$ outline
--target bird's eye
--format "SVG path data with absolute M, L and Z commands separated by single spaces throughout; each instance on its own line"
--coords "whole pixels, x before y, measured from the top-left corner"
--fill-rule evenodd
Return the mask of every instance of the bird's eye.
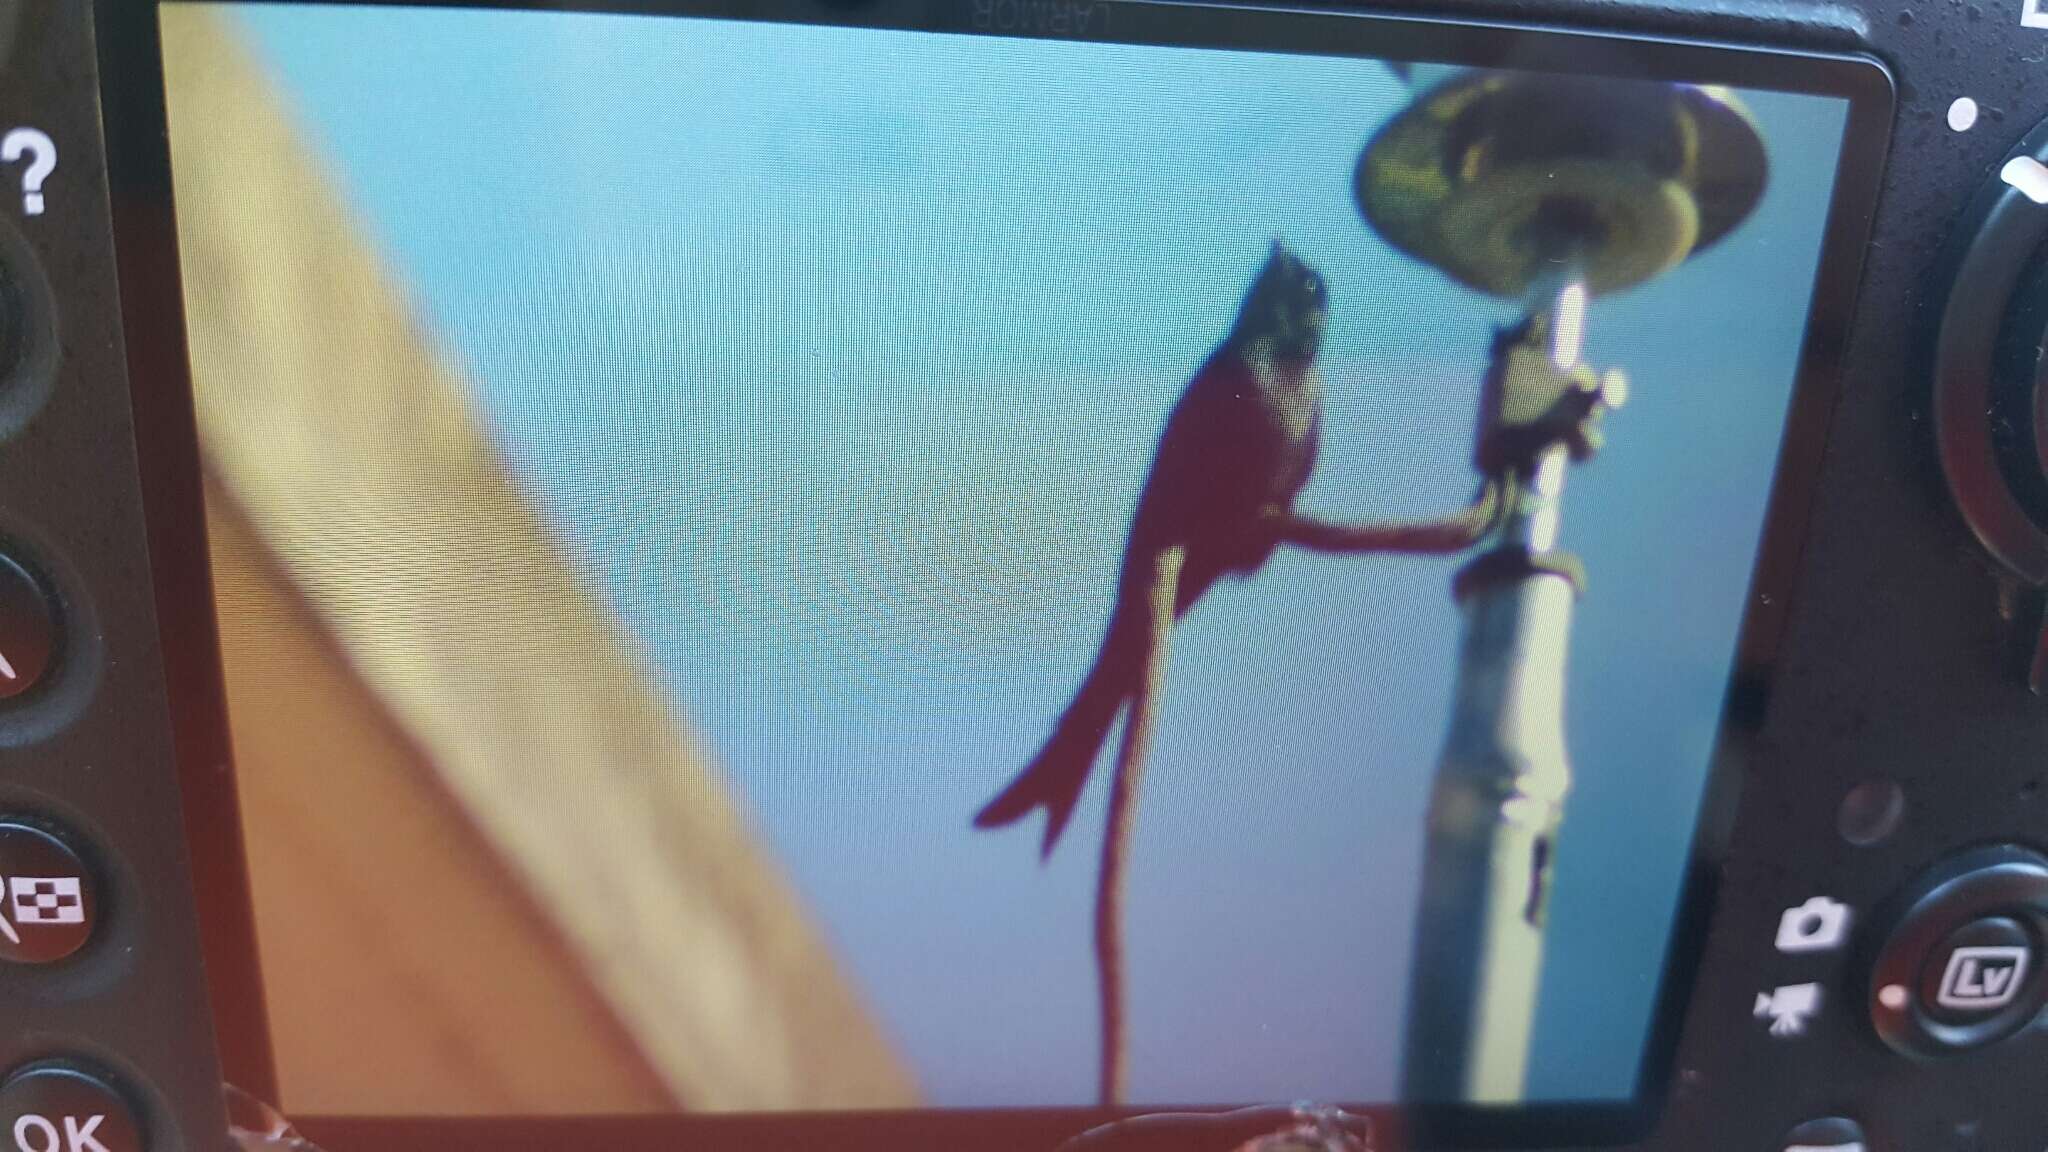
M 1306 293 L 1312 297 L 1320 298 L 1324 293 L 1325 288 L 1323 280 L 1318 274 L 1311 272 L 1304 277 L 1303 286 Z

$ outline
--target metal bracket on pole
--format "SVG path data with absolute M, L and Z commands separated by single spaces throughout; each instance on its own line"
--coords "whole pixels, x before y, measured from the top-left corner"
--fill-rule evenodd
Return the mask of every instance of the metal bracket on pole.
M 1497 344 L 1482 403 L 1478 461 L 1516 474 L 1517 500 L 1490 549 L 1461 570 L 1455 587 L 1465 620 L 1449 731 L 1432 797 L 1411 989 L 1404 1094 L 1412 1099 L 1505 1103 L 1521 1100 L 1540 983 L 1552 846 L 1572 777 L 1563 726 L 1565 666 L 1573 607 L 1583 580 L 1577 561 L 1559 550 L 1560 500 L 1569 463 L 1598 448 L 1598 418 L 1625 398 L 1625 383 L 1617 373 L 1598 381 L 1578 360 L 1587 293 L 1583 281 L 1572 280 Z

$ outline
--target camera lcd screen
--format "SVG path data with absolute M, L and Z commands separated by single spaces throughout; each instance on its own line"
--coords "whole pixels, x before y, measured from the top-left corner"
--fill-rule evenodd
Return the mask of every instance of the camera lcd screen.
M 793 20 L 346 5 L 170 4 L 161 9 L 177 231 L 227 701 L 280 1104 L 291 1113 L 383 1117 L 1205 1106 L 1311 1099 L 1363 1106 L 1621 1104 L 1637 1099 L 1668 1026 L 1711 779 L 1740 765 L 1743 678 L 1764 668 L 1787 577 L 1758 569 L 1798 511 L 1779 464 L 1813 364 L 1808 332 L 1853 100 L 1793 67 L 1726 88 L 1605 49 L 1519 59 L 1487 37 L 1396 40 L 1366 19 L 980 0 L 947 31 L 898 29 L 858 8 L 804 8 Z M 1735 1025 L 1794 1032 L 1822 1008 L 1790 997 Z M 1464 1047 L 1514 1072 L 1419 1070 L 1417 1054 Z M 1470 1038 L 1484 989 L 1515 993 Z

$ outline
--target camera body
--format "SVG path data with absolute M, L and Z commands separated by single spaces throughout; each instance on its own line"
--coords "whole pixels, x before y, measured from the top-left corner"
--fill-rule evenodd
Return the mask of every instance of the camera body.
M 1835 222 L 1828 242 L 1863 252 L 1852 320 L 1809 338 L 1841 354 L 1818 368 L 1840 382 L 1792 418 L 1826 430 L 1817 453 L 1796 546 L 1766 551 L 1756 585 L 1792 589 L 1749 605 L 1776 640 L 1767 681 L 1737 676 L 1727 708 L 1746 725 L 1736 779 L 1707 796 L 1705 826 L 1726 831 L 1726 849 L 1696 861 L 1685 884 L 1711 917 L 1681 922 L 1673 954 L 1697 960 L 1696 974 L 1642 972 L 1683 999 L 1652 1037 L 1650 1061 L 1670 1082 L 1656 1133 L 1632 1146 L 1675 1152 L 1805 1148 L 1998 1152 L 2048 1143 L 2048 1098 L 2037 1089 L 2048 1033 L 2037 1026 L 2048 966 L 2048 707 L 2030 685 L 2048 573 L 2048 491 L 2033 453 L 2043 278 L 2037 254 L 2048 211 L 2027 193 L 2025 157 L 2048 158 L 2048 86 L 2034 76 L 2048 50 L 2048 21 L 2029 0 L 1928 5 L 1440 0 L 1370 14 L 1873 59 L 1892 77 L 1897 99 L 1872 216 Z M 175 265 L 157 75 L 154 6 L 128 1 L 0 0 L 0 132 L 13 133 L 0 174 L 0 308 L 15 351 L 0 375 L 0 612 L 7 680 L 38 681 L 0 707 L 0 875 L 52 882 L 7 892 L 26 937 L 0 966 L 0 1099 L 22 1152 L 173 1152 L 222 1146 L 222 1080 L 263 1098 L 274 1090 L 220 698 L 219 656 L 204 548 L 195 546 L 194 426 L 177 304 L 148 294 L 148 279 Z M 1052 1147 L 1059 1124 L 983 1126 L 939 1115 L 909 1124 L 888 1146 Z M 1572 1147 L 1532 1111 L 1471 1129 L 1473 1146 Z M 424 1120 L 381 1148 L 440 1147 L 448 1131 Z M 609 1142 L 659 1144 L 652 1129 L 591 1120 Z M 308 1133 L 340 1150 L 355 1146 L 341 1123 Z M 1378 1147 L 1403 1147 L 1399 1120 L 1381 1125 Z M 933 20 L 972 22 L 975 0 Z

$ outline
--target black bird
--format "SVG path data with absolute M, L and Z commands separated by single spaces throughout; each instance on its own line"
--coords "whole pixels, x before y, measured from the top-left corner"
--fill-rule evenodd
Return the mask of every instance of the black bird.
M 1119 781 L 1135 779 L 1160 684 L 1169 630 L 1220 577 L 1258 571 L 1281 542 L 1274 525 L 1288 518 L 1316 463 L 1323 389 L 1315 364 L 1328 312 L 1327 289 L 1322 276 L 1276 239 L 1228 334 L 1191 380 L 1167 420 L 1129 530 L 1115 606 L 1094 664 L 1037 755 L 975 818 L 976 827 L 1007 826 L 1042 806 L 1049 813 L 1041 853 L 1049 855 L 1068 822 L 1118 711 L 1130 707 L 1118 768 Z

